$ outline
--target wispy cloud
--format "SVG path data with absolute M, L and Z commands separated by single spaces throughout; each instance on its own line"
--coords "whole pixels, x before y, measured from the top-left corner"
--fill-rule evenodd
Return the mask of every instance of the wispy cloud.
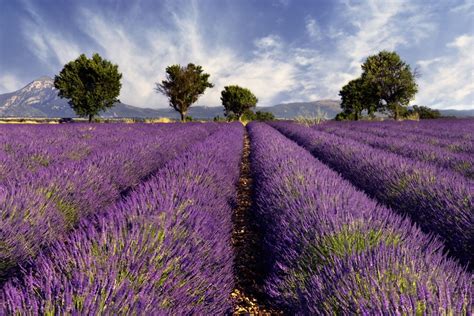
M 320 28 L 316 20 L 313 18 L 309 16 L 307 16 L 305 20 L 305 23 L 306 31 L 309 37 L 313 40 L 320 40 L 321 38 L 321 33 Z
M 33 5 L 27 1 L 23 1 L 26 10 L 29 14 L 30 18 L 23 21 L 22 25 L 23 35 L 30 50 L 38 57 L 40 61 L 52 68 L 57 66 L 58 63 L 63 64 L 72 59 L 76 58 L 80 55 L 81 51 L 78 44 L 74 42 L 74 40 L 66 38 L 60 30 L 55 30 L 49 27 L 43 19 L 40 14 L 37 13 Z
M 422 60 L 418 62 L 422 75 L 419 84 L 420 91 L 416 98 L 415 102 L 421 105 L 429 105 L 441 109 L 446 108 L 469 109 L 474 108 L 474 61 L 471 54 L 474 50 L 474 36 L 465 34 L 455 38 L 456 39 L 446 45 L 451 49 L 450 55 L 441 56 L 428 60 Z
M 352 32 L 346 33 L 339 31 L 342 35 L 335 40 L 336 51 L 323 51 L 310 47 L 301 47 L 292 43 L 285 43 L 279 35 L 273 34 L 254 39 L 254 49 L 252 55 L 244 57 L 231 47 L 223 47 L 213 41 L 203 33 L 198 6 L 194 5 L 181 10 L 173 8 L 172 12 L 174 27 L 166 30 L 157 29 L 146 31 L 146 42 L 140 42 L 119 24 L 112 24 L 101 16 L 92 12 L 86 12 L 81 20 L 95 41 L 108 58 L 119 64 L 124 74 L 123 101 L 133 104 L 146 105 L 166 105 L 166 99 L 154 92 L 154 82 L 164 79 L 164 68 L 169 64 L 193 62 L 201 64 L 211 75 L 211 80 L 216 84 L 197 102 L 201 104 L 216 105 L 220 103 L 220 92 L 225 85 L 238 84 L 251 88 L 259 98 L 262 105 L 269 105 L 279 101 L 299 101 L 326 98 L 337 98 L 338 92 L 343 85 L 360 73 L 360 65 L 366 57 L 383 49 L 391 50 L 426 37 L 432 26 L 415 9 L 413 5 L 399 1 L 384 3 L 372 1 L 362 4 L 348 4 L 343 7 L 343 19 L 352 26 Z M 304 21 L 307 34 L 314 39 L 320 39 L 322 35 L 316 20 L 308 16 Z M 402 16 L 413 25 L 425 25 L 408 29 L 398 26 L 398 19 Z M 283 100 L 279 99 L 283 95 L 287 97 Z
M 474 13 L 474 0 L 466 0 L 465 2 L 450 9 L 450 12 L 459 14 L 460 13 L 465 13 L 469 15 L 473 15 Z
M 429 15 L 418 10 L 416 5 L 402 1 L 369 1 L 362 3 L 358 2 L 354 3 L 347 1 L 340 7 L 341 17 L 333 24 L 329 25 L 328 30 L 324 35 L 331 39 L 334 44 L 334 49 L 322 51 L 312 48 L 301 49 L 293 47 L 289 55 L 301 65 L 298 77 L 300 89 L 294 91 L 293 96 L 290 101 L 320 98 L 338 98 L 338 92 L 345 83 L 361 74 L 361 65 L 369 55 L 375 54 L 381 50 L 395 50 L 403 46 L 409 45 L 429 36 L 429 32 L 435 27 L 429 21 Z M 306 19 L 306 25 L 308 33 L 308 24 L 312 26 L 312 20 Z M 407 22 L 400 25 L 401 16 Z
M 0 93 L 5 93 L 14 91 L 20 88 L 25 84 L 19 80 L 15 75 L 9 74 L 3 74 L 1 75 L 0 76 Z
M 354 73 L 359 70 L 360 63 L 368 56 L 376 53 L 382 50 L 394 50 L 402 46 L 407 46 L 429 36 L 431 31 L 434 26 L 429 22 L 426 10 L 421 13 L 420 9 L 417 5 L 401 0 L 399 1 L 371 1 L 358 5 L 347 4 L 345 8 L 344 14 L 355 29 L 354 33 L 341 39 L 338 46 L 341 51 L 346 52 L 351 61 L 350 64 L 351 69 Z M 402 18 L 404 23 L 399 23 Z
M 144 31 L 144 40 L 130 36 L 126 29 L 118 24 L 112 24 L 101 16 L 87 10 L 82 13 L 89 19 L 81 19 L 83 25 L 97 45 L 107 58 L 120 65 L 120 69 L 123 73 L 123 87 L 121 95 L 121 101 L 142 106 L 167 105 L 166 97 L 155 93 L 155 83 L 164 79 L 166 66 L 178 63 L 183 65 L 189 62 L 193 62 L 202 65 L 205 71 L 211 74 L 211 81 L 215 84 L 215 88 L 210 89 L 199 99 L 198 104 L 215 105 L 220 104 L 220 92 L 225 85 L 236 84 L 248 87 L 259 97 L 260 103 L 270 105 L 278 94 L 292 88 L 294 78 L 292 65 L 276 59 L 276 52 L 281 50 L 281 41 L 278 36 L 270 35 L 254 40 L 255 49 L 251 58 L 244 58 L 229 48 L 220 46 L 216 43 L 212 43 L 201 33 L 198 10 L 195 6 L 192 10 L 173 12 L 174 27 L 165 31 L 158 29 Z
M 262 51 L 278 49 L 282 47 L 281 39 L 276 35 L 271 34 L 267 36 L 254 40 L 254 44 L 257 48 L 258 49 Z
M 243 34 L 230 20 L 238 21 L 247 16 L 247 12 L 233 15 L 229 12 L 213 16 L 218 18 L 227 13 L 217 27 L 209 22 L 209 12 L 203 9 L 203 4 L 196 1 L 167 1 L 160 3 L 160 13 L 167 18 L 158 17 L 144 22 L 139 19 L 147 16 L 146 2 L 135 2 L 124 15 L 117 16 L 109 10 L 97 8 L 93 5 L 75 4 L 80 8 L 70 22 L 81 34 L 64 31 L 53 27 L 28 0 L 23 0 L 29 17 L 20 21 L 26 46 L 37 58 L 40 63 L 47 66 L 51 74 L 57 73 L 66 62 L 75 58 L 81 53 L 91 54 L 96 51 L 118 65 L 123 75 L 122 101 L 133 105 L 154 107 L 167 105 L 167 98 L 154 92 L 155 83 L 164 79 L 166 66 L 173 64 L 186 64 L 190 62 L 200 64 L 210 75 L 215 87 L 206 91 L 197 104 L 220 105 L 220 92 L 225 85 L 237 84 L 250 88 L 259 98 L 261 105 L 271 105 L 278 102 L 293 101 L 304 101 L 327 98 L 338 99 L 338 92 L 343 85 L 360 74 L 360 66 L 368 56 L 381 50 L 416 51 L 437 31 L 437 22 L 433 14 L 437 11 L 424 3 L 405 0 L 389 1 L 370 0 L 363 2 L 342 1 L 335 4 L 335 15 L 328 20 L 314 12 L 303 12 L 300 19 L 293 18 L 294 29 L 301 33 L 290 38 L 285 32 L 279 33 L 277 27 L 261 27 L 252 34 Z M 458 37 L 448 48 L 451 53 L 445 56 L 432 56 L 416 63 L 424 72 L 420 84 L 420 104 L 442 106 L 444 96 L 435 99 L 428 96 L 437 94 L 430 80 L 441 73 L 450 78 L 445 80 L 444 87 L 462 86 L 453 102 L 464 105 L 469 95 L 465 92 L 471 89 L 472 77 L 456 74 L 446 75 L 449 68 L 461 70 L 469 64 L 459 64 L 458 58 L 467 51 L 466 44 L 469 40 L 465 37 Z M 293 2 L 288 0 L 276 1 L 268 8 L 277 12 L 291 13 Z M 452 9 L 460 13 L 470 9 L 472 0 Z M 3 87 L 12 86 L 12 80 L 3 79 Z M 255 12 L 258 22 L 265 12 Z M 459 81 L 455 84 L 451 84 L 455 76 Z M 285 21 L 290 20 L 290 16 L 285 15 Z

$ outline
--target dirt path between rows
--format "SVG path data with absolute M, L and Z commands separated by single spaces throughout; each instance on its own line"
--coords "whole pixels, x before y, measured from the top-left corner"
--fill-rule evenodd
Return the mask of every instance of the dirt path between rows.
M 259 286 L 257 281 L 261 270 L 259 263 L 259 257 L 260 253 L 259 248 L 262 237 L 253 223 L 251 216 L 252 208 L 252 182 L 250 166 L 250 140 L 247 133 L 245 131 L 243 153 L 240 169 L 240 177 L 238 186 L 237 203 L 233 216 L 233 223 L 234 227 L 232 239 L 235 252 L 234 270 L 236 277 L 236 287 L 231 295 L 235 303 L 234 315 L 282 315 L 282 313 L 262 304 L 258 298 L 262 298 L 262 290 Z

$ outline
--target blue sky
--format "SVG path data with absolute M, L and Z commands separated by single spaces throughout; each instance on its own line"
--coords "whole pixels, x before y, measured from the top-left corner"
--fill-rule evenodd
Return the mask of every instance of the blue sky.
M 216 87 L 207 91 L 196 104 L 220 105 L 220 92 L 225 85 L 236 84 L 250 88 L 258 97 L 262 106 L 284 102 L 338 99 L 338 92 L 343 85 L 361 73 L 360 66 L 366 57 L 383 49 L 396 50 L 413 68 L 418 67 L 422 75 L 418 80 L 420 90 L 412 104 L 426 105 L 436 108 L 474 109 L 474 4 L 474 0 L 418 1 L 391 0 L 377 1 L 283 0 L 197 0 L 193 1 L 123 0 L 78 1 L 60 0 L 0 0 L 0 93 L 16 90 L 36 78 L 45 75 L 52 77 L 60 71 L 65 63 L 85 52 L 89 57 L 94 51 L 117 64 L 123 74 L 121 101 L 129 104 L 144 107 L 167 107 L 166 99 L 154 91 L 154 83 L 164 79 L 166 65 L 192 62 L 202 65 Z

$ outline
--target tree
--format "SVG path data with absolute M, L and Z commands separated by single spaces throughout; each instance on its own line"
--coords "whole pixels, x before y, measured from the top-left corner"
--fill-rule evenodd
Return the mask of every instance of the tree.
M 346 111 L 342 111 L 335 116 L 335 120 L 337 121 L 354 120 L 355 120 L 354 114 Z
M 256 111 L 255 116 L 255 120 L 260 121 L 271 121 L 275 120 L 275 117 L 273 113 L 264 111 Z
M 209 74 L 203 72 L 203 70 L 201 66 L 190 63 L 185 67 L 178 65 L 171 65 L 166 68 L 166 80 L 163 80 L 161 84 L 156 83 L 156 91 L 161 93 L 168 97 L 170 106 L 180 113 L 181 121 L 185 121 L 187 112 L 190 106 L 197 101 L 200 96 L 205 92 L 206 88 L 212 88 L 213 84 L 208 81 L 210 76 Z
M 256 120 L 256 114 L 250 109 L 248 109 L 244 111 L 240 117 L 239 116 L 234 114 L 235 115 L 228 116 L 231 118 L 230 121 L 239 120 L 243 122 L 248 122 Z
M 430 107 L 414 105 L 413 107 L 413 111 L 416 113 L 418 113 L 420 119 L 437 119 L 441 117 L 441 113 L 437 110 L 429 108 Z
M 363 82 L 361 78 L 356 79 L 352 80 L 342 88 L 339 94 L 341 97 L 341 108 L 343 109 L 344 117 L 347 118 L 351 116 L 356 120 L 360 119 L 361 114 L 365 107 L 364 96 Z
M 99 54 L 95 53 L 90 60 L 82 53 L 77 59 L 66 64 L 59 74 L 54 78 L 54 85 L 59 91 L 58 96 L 69 99 L 69 104 L 78 116 L 88 117 L 90 123 L 94 115 L 98 115 L 103 110 L 113 107 L 116 102 L 121 102 L 117 99 L 120 93 L 122 74 L 118 72 L 118 65 L 114 65 L 110 61 L 103 59 Z
M 229 113 L 226 117 L 228 122 L 239 120 L 243 122 L 258 121 L 271 121 L 275 120 L 275 117 L 273 113 L 264 111 L 258 111 L 254 112 L 250 109 L 248 109 L 243 112 L 241 116 L 239 117 L 235 114 L 233 112 Z M 219 121 L 219 117 L 215 117 L 213 121 Z
M 374 95 L 372 87 L 363 81 L 363 79 L 359 77 L 359 78 L 352 80 L 342 88 L 339 94 L 341 97 L 341 107 L 343 111 L 335 118 L 338 120 L 360 120 L 362 113 L 365 109 L 370 117 L 374 117 L 374 113 L 376 112 L 378 105 L 378 99 Z
M 404 62 L 396 52 L 382 51 L 376 55 L 369 56 L 362 67 L 363 72 L 361 78 L 365 87 L 372 87 L 371 95 L 378 100 L 378 110 L 385 110 L 391 113 L 396 120 L 400 117 L 400 108 L 408 106 L 409 101 L 413 99 L 418 90 L 415 80 L 417 73 L 416 71 L 412 72 L 410 66 Z
M 237 85 L 225 86 L 224 89 L 221 93 L 221 100 L 224 107 L 224 113 L 226 117 L 232 114 L 236 115 L 240 119 L 245 112 L 253 107 L 255 107 L 258 101 L 256 97 L 249 89 L 241 87 Z

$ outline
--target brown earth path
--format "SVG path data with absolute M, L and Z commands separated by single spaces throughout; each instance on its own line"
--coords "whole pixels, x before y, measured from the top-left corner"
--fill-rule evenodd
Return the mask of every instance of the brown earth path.
M 261 303 L 258 298 L 262 296 L 262 291 L 257 282 L 258 277 L 260 273 L 259 256 L 260 241 L 262 237 L 258 232 L 251 218 L 252 206 L 252 182 L 250 166 L 250 140 L 246 131 L 245 133 L 242 159 L 240 169 L 240 177 L 238 186 L 237 201 L 237 205 L 234 211 L 233 218 L 234 227 L 232 240 L 235 251 L 235 256 L 234 267 L 236 278 L 236 287 L 232 293 L 231 296 L 235 304 L 233 315 L 283 315 L 282 313 L 272 308 Z

